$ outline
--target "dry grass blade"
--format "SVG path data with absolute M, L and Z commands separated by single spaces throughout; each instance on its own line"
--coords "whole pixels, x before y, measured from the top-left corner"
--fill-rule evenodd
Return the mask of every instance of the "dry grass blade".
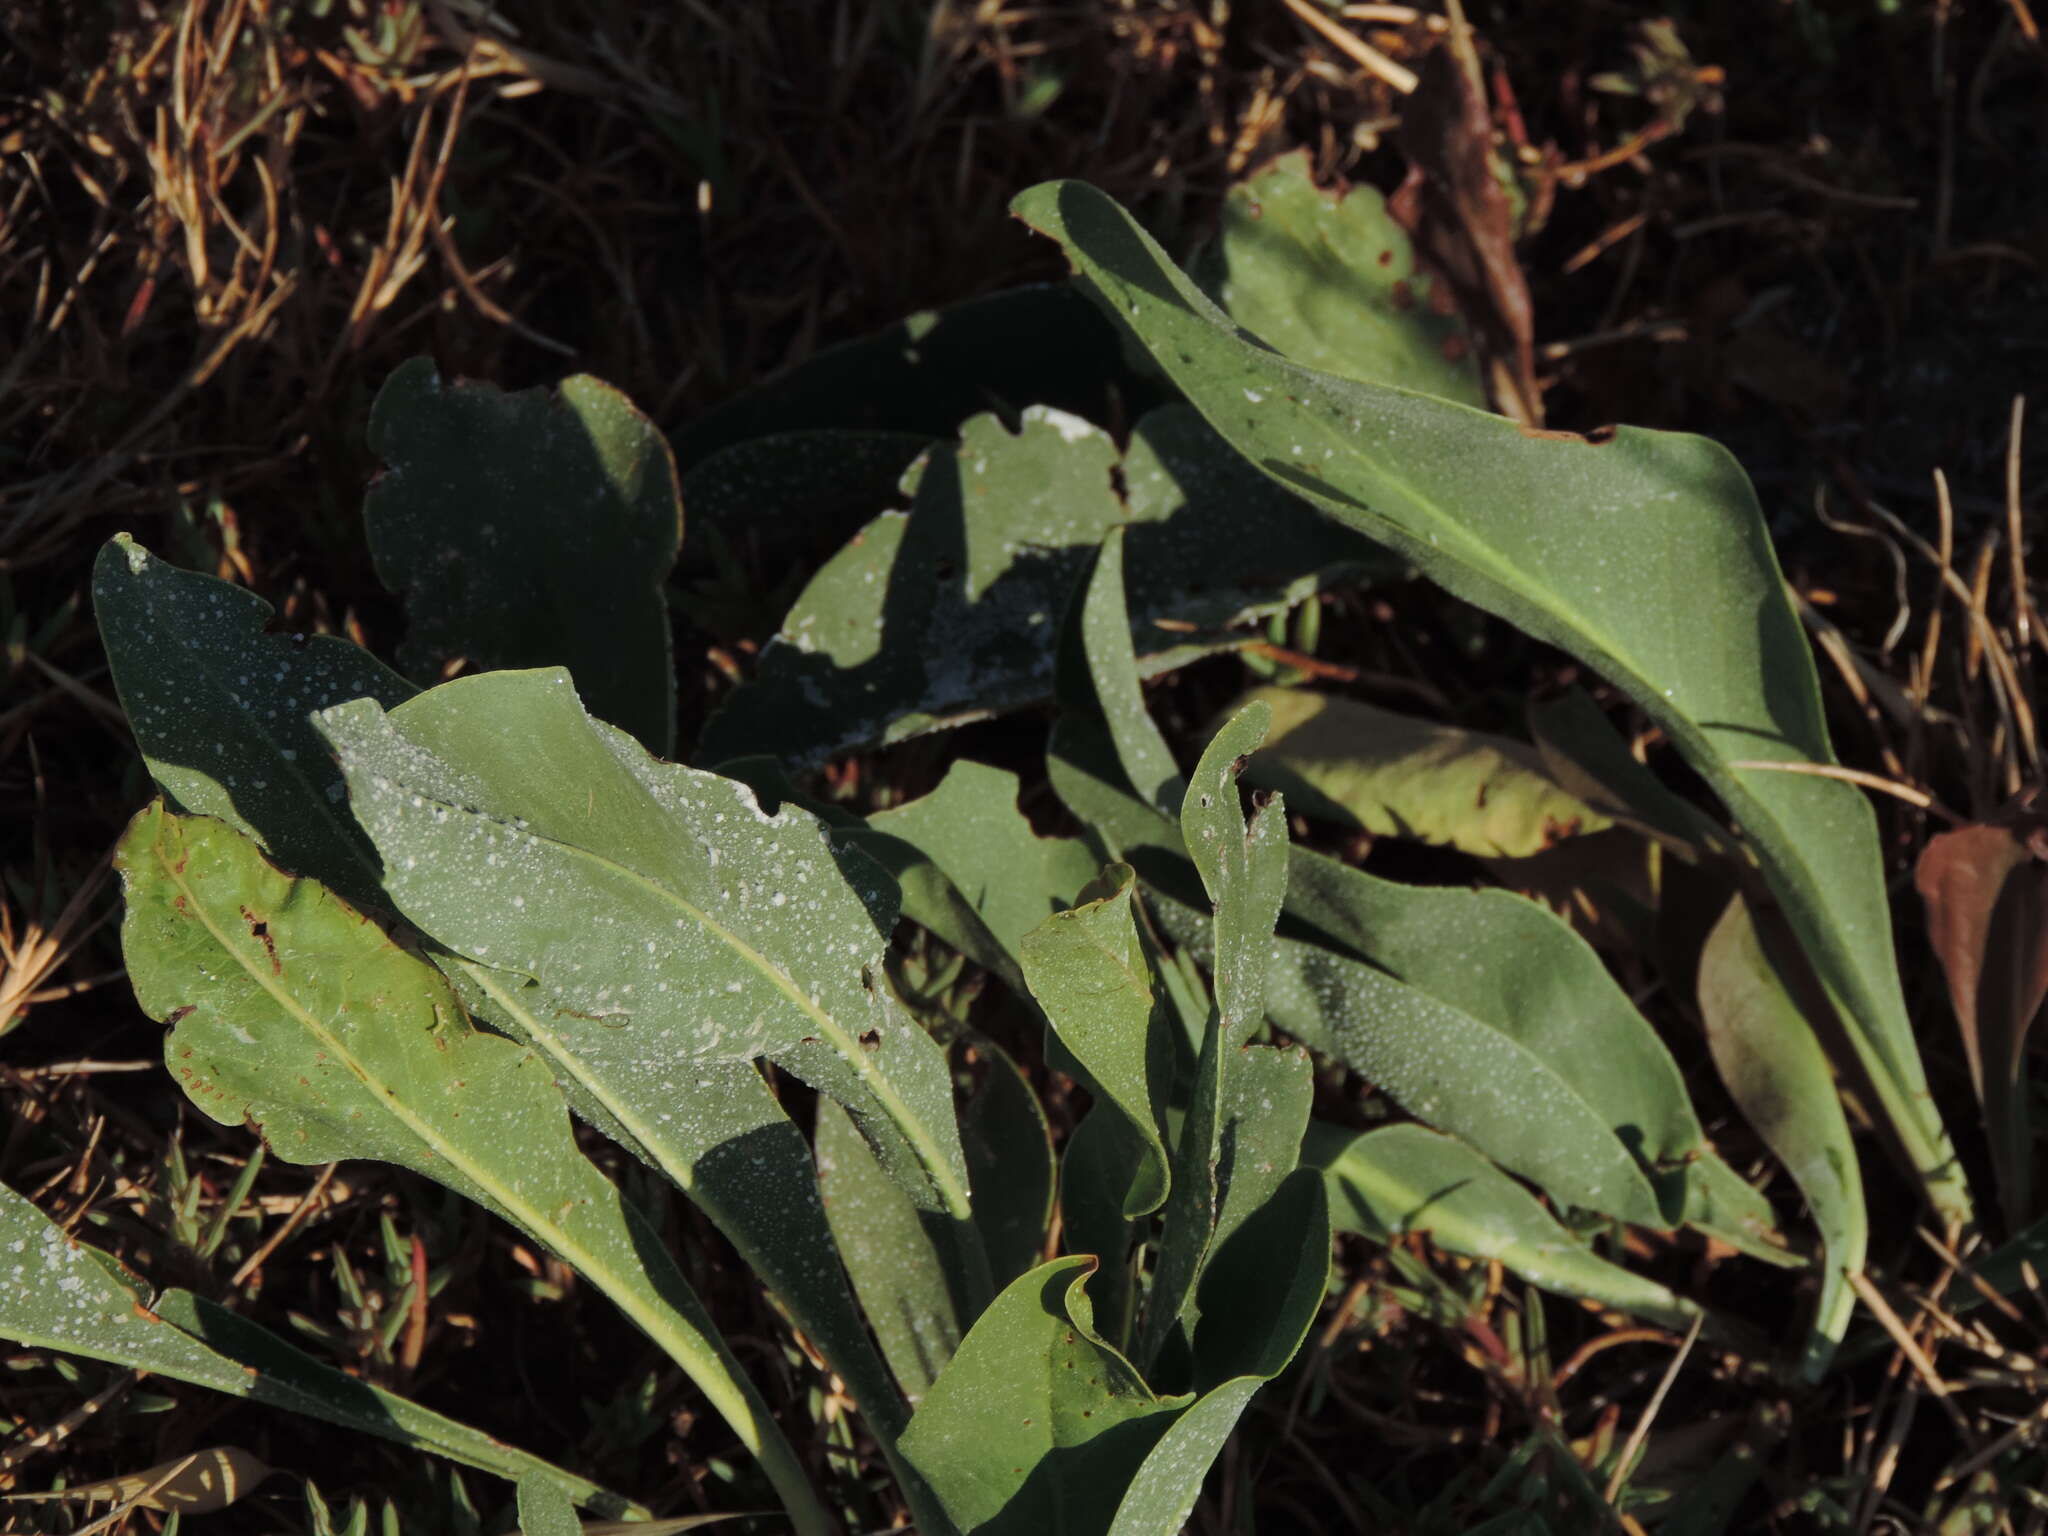
M 92 915 L 92 907 L 111 870 L 112 847 L 108 848 L 80 882 L 54 920 L 46 926 L 30 915 L 18 915 L 12 903 L 0 895 L 0 1036 L 19 1026 L 31 1006 L 55 996 L 46 989 L 50 978 L 110 914 Z
M 196 1514 L 213 1513 L 236 1502 L 271 1475 L 271 1469 L 252 1453 L 233 1445 L 192 1453 L 138 1472 L 49 1493 L 5 1495 L 9 1502 L 117 1503 L 125 1507 L 116 1513 L 124 1515 L 129 1508 Z

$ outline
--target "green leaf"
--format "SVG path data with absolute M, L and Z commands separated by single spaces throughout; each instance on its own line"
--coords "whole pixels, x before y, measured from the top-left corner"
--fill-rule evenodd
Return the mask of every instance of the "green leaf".
M 1260 688 L 1239 702 L 1264 701 L 1273 710 L 1273 731 L 1245 771 L 1251 783 L 1284 791 L 1298 812 L 1376 834 L 1450 845 L 1482 857 L 1526 858 L 1568 837 L 1605 830 L 1613 821 L 1555 783 L 1535 749 L 1503 737 L 1395 713 L 1358 701 L 1302 689 Z
M 1214 1006 L 1203 1033 L 1196 1074 L 1174 1161 L 1152 1292 L 1148 1300 L 1140 1357 L 1154 1368 L 1170 1344 L 1187 1356 L 1202 1315 L 1198 1287 L 1212 1254 L 1272 1197 L 1294 1165 L 1313 1095 L 1310 1063 L 1301 1051 L 1248 1046 L 1249 1037 L 1264 1023 L 1266 978 L 1287 869 L 1285 809 L 1278 801 L 1259 807 L 1248 824 L 1239 805 L 1238 773 L 1265 733 L 1269 712 L 1255 704 L 1228 722 L 1206 748 L 1182 798 L 1181 825 L 1213 904 Z
M 669 1178 L 716 1224 L 841 1378 L 888 1453 L 908 1414 L 872 1346 L 848 1290 L 814 1177 L 811 1147 L 751 1063 L 700 1063 L 679 1078 L 674 1073 L 673 1031 L 624 1029 L 553 1006 L 539 987 L 473 962 L 450 960 L 446 966 L 471 1011 L 550 1062 L 571 1109 Z
M 128 972 L 144 1011 L 172 1025 L 165 1058 L 198 1108 L 225 1124 L 253 1123 L 273 1152 L 299 1164 L 365 1157 L 410 1168 L 497 1212 L 570 1263 L 679 1364 L 761 1464 L 798 1526 L 822 1531 L 823 1515 L 787 1442 L 651 1229 L 579 1151 L 547 1065 L 514 1042 L 468 1027 L 454 993 L 435 969 L 316 882 L 279 873 L 249 839 L 216 819 L 173 816 L 159 802 L 138 815 L 116 854 L 129 906 L 121 935 Z
M 1177 799 L 1183 780 L 1171 750 L 1146 710 L 1127 608 L 1124 569 L 1124 530 L 1115 527 L 1105 534 L 1076 615 L 1073 634 L 1094 684 L 1097 702 L 1128 780 L 1146 803 L 1164 809 Z
M 1182 836 L 1213 905 L 1215 995 L 1226 1051 L 1244 1045 L 1264 1019 L 1266 973 L 1272 937 L 1286 888 L 1289 862 L 1285 803 L 1277 799 L 1259 807 L 1247 823 L 1238 800 L 1238 779 L 1266 736 L 1272 711 L 1263 701 L 1256 701 L 1235 712 L 1211 740 L 1189 781 L 1180 809 Z
M 1062 1247 L 1068 1255 L 1091 1257 L 1097 1261 L 1095 1300 L 1101 1333 L 1119 1349 L 1127 1348 L 1135 1317 L 1136 1279 L 1131 1245 L 1138 1223 L 1124 1212 L 1136 1202 L 1136 1185 L 1147 1176 L 1143 1143 L 1137 1131 L 1110 1103 L 1097 1100 L 1066 1140 L 1060 1163 L 1059 1200 L 1062 1222 Z
M 1253 463 L 1339 520 L 1397 551 L 1449 591 L 1568 651 L 1626 689 L 1735 814 L 1826 988 L 1842 1007 L 1855 1063 L 1943 1216 L 1966 1222 L 1970 1201 L 1925 1084 L 1898 983 L 1874 817 L 1859 790 L 1824 776 L 1743 765 L 1832 763 L 1813 663 L 1784 587 L 1753 492 L 1726 451 L 1702 439 L 1624 428 L 1599 441 L 1526 431 L 1515 423 L 1407 390 L 1317 374 L 1246 340 L 1112 200 L 1076 182 L 1031 188 L 1012 205 L 1022 219 L 1063 242 L 1083 287 L 1129 329 L 1216 429 Z
M 1025 1074 L 1005 1051 L 991 1041 L 976 1036 L 968 1047 L 981 1065 L 983 1081 L 964 1107 L 960 1125 L 974 1192 L 974 1215 L 996 1286 L 1005 1285 L 1040 1260 L 1053 1210 L 1057 1168 L 1050 1129 L 1043 1109 Z
M 1157 1531 L 1177 1531 L 1198 1498 L 1208 1469 L 1258 1388 L 1283 1370 L 1297 1353 L 1325 1298 L 1331 1263 L 1330 1221 L 1321 1178 L 1311 1169 L 1291 1173 L 1260 1206 L 1234 1240 L 1219 1240 L 1216 1259 L 1204 1281 L 1205 1320 L 1196 1345 L 1202 1397 L 1181 1413 L 1138 1468 L 1120 1502 L 1109 1536 L 1134 1536 Z
M 925 1226 L 926 1217 L 884 1170 L 846 1112 L 829 1100 L 820 1100 L 815 1136 L 818 1181 L 839 1253 L 893 1375 L 914 1408 L 957 1349 L 964 1331 L 939 1245 Z
M 1486 398 L 1469 329 L 1459 315 L 1431 300 L 1449 291 L 1439 278 L 1421 269 L 1412 242 L 1378 190 L 1365 184 L 1327 192 L 1314 186 L 1307 150 L 1282 155 L 1231 188 L 1224 202 L 1218 239 L 1199 264 L 1204 288 L 1233 319 L 1280 353 L 1327 373 L 1397 385 L 1484 409 Z
M 385 859 L 385 887 L 401 912 L 443 946 L 479 964 L 538 981 L 548 1013 L 623 1032 L 678 1106 L 687 1101 L 692 1067 L 771 1056 L 846 1105 L 919 1206 L 968 1220 L 966 1176 L 943 1053 L 872 984 L 896 910 L 887 875 L 794 805 L 766 817 L 749 790 L 734 781 L 650 758 L 632 739 L 590 718 L 559 670 L 459 678 L 387 715 L 367 700 L 325 712 L 320 725 L 341 756 L 356 813 Z
M 92 578 L 95 610 L 118 694 L 152 777 L 185 810 L 218 817 L 254 838 L 284 867 L 318 878 L 360 904 L 380 901 L 375 850 L 347 813 L 343 781 L 309 717 L 320 708 L 365 695 L 393 707 L 417 691 L 367 652 L 340 638 L 269 632 L 275 610 L 246 589 L 168 565 L 122 534 L 103 546 Z
M 1466 1143 L 1416 1125 L 1402 1124 L 1362 1133 L 1316 1122 L 1303 1149 L 1304 1160 L 1324 1171 L 1335 1226 L 1385 1243 L 1412 1232 L 1423 1232 L 1442 1251 L 1486 1262 L 1498 1262 L 1530 1283 L 1561 1295 L 1587 1300 L 1678 1329 L 1688 1328 L 1700 1308 L 1661 1285 L 1593 1255 L 1532 1196 Z
M 536 1475 L 604 1515 L 623 1515 L 638 1510 L 630 1501 L 476 1430 L 314 1360 L 266 1330 L 184 1290 L 165 1291 L 151 1310 L 109 1256 L 70 1237 L 22 1195 L 0 1185 L 0 1336 L 32 1348 L 53 1349 L 163 1376 L 395 1441 L 513 1480 Z
M 1109 1536 L 1149 1536 L 1182 1530 L 1202 1491 L 1207 1472 L 1235 1428 L 1242 1412 L 1264 1382 L 1260 1377 L 1239 1377 L 1218 1386 L 1182 1412 L 1145 1458 L 1130 1481 L 1109 1528 Z
M 371 408 L 370 447 L 386 465 L 364 500 L 366 530 L 379 578 L 406 606 L 409 627 L 400 660 L 414 677 L 432 680 L 459 657 L 473 670 L 565 665 L 595 714 L 630 731 L 657 755 L 670 752 L 674 737 L 674 676 L 664 583 L 682 542 L 682 509 L 674 460 L 663 437 L 623 394 L 586 375 L 565 379 L 556 391 L 506 393 L 488 385 L 443 382 L 430 359 L 419 358 L 393 371 Z
M 1785 973 L 1785 961 L 1766 944 L 1740 895 L 1732 901 L 1708 939 L 1700 960 L 1699 1001 L 1714 1062 L 1730 1095 L 1800 1188 L 1821 1234 L 1826 1256 L 1820 1299 L 1798 1368 L 1808 1381 L 1823 1375 L 1854 1311 L 1856 1299 L 1847 1277 L 1862 1270 L 1868 1242 L 1868 1218 L 1856 1155 L 1825 1052 Z
M 1085 1285 L 1095 1265 L 1086 1258 L 1062 1258 L 1036 1268 L 1008 1286 L 976 1323 L 914 1417 L 902 1444 L 962 1531 L 983 1536 L 1039 1536 L 1050 1530 L 1080 1536 L 1108 1529 L 1119 1496 L 1185 1399 L 1162 1399 L 1153 1394 L 1129 1363 L 1096 1334 Z
M 530 1476 L 519 1479 L 516 1491 L 520 1536 L 584 1536 L 583 1528 L 573 1506 L 555 1485 L 544 1478 Z
M 1018 808 L 1019 780 L 1015 774 L 968 760 L 956 760 L 930 795 L 869 816 L 869 827 L 913 848 L 939 870 L 977 915 L 995 941 L 1014 961 L 1024 936 L 1057 911 L 1063 910 L 1099 871 L 1099 864 L 1077 838 L 1039 838 Z
M 1647 1224 L 1673 1225 L 1701 1203 L 1693 1187 L 1708 1182 L 1722 1216 L 1713 1229 L 1747 1251 L 1768 1250 L 1774 1239 L 1769 1204 L 1723 1165 L 1710 1149 L 1669 1051 L 1589 945 L 1542 905 L 1501 891 L 1410 887 L 1377 879 L 1320 854 L 1296 848 L 1291 858 L 1287 910 L 1326 942 L 1354 954 L 1402 983 L 1480 1022 L 1534 1055 L 1630 1149 L 1657 1190 L 1660 1216 Z M 1494 1153 L 1484 1128 L 1433 1121 Z M 1500 1159 L 1519 1173 L 1546 1182 L 1506 1157 Z
M 1053 684 L 1053 638 L 1071 592 L 1111 528 L 1131 524 L 1132 610 L 1148 675 L 1240 642 L 1206 633 L 1237 618 L 1282 606 L 1321 583 L 1365 568 L 1370 548 L 1243 467 L 1185 407 L 1142 420 L 1123 463 L 1108 435 L 1076 417 L 1034 405 L 1013 434 L 993 415 L 967 421 L 958 445 L 935 449 L 905 477 L 910 511 L 882 513 L 824 565 L 791 609 L 752 681 L 735 692 L 707 725 L 699 756 L 707 763 L 760 753 L 805 766 L 852 746 L 886 743 L 1019 707 L 1045 697 Z M 1247 553 L 1235 533 L 1249 517 L 1263 526 L 1257 549 Z
M 1059 1041 L 1086 1072 L 1092 1090 L 1115 1106 L 1137 1138 L 1141 1158 L 1123 1212 L 1131 1218 L 1156 1210 L 1166 1197 L 1169 1177 L 1163 1130 L 1165 1097 L 1172 1069 L 1171 1040 L 1158 1017 L 1150 970 L 1133 911 L 1135 880 L 1128 866 L 1112 865 L 1074 908 L 1051 916 L 1021 941 L 1022 965 L 1028 983 Z
M 1331 1269 L 1331 1226 L 1323 1180 L 1315 1170 L 1295 1168 L 1231 1230 L 1220 1233 L 1200 1283 L 1201 1322 L 1195 1338 L 1196 1388 L 1206 1392 L 1237 1376 L 1250 1374 L 1268 1378 L 1278 1374 L 1297 1352 L 1325 1297 Z
M 1533 1181 L 1561 1202 L 1655 1228 L 1670 1224 L 1641 1167 L 1580 1080 L 1547 1052 L 1505 1030 L 1497 1020 L 1473 1014 L 1344 954 L 1284 939 L 1277 944 L 1269 984 L 1269 1011 L 1276 1024 L 1299 1041 L 1349 1064 L 1417 1118 L 1465 1137 L 1507 1167 Z

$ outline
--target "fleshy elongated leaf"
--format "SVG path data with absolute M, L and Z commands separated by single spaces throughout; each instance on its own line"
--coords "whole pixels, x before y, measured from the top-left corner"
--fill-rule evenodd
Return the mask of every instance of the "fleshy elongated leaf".
M 1034 405 L 1013 434 L 993 415 L 968 420 L 957 445 L 935 449 L 905 477 L 910 510 L 877 516 L 817 573 L 789 613 L 751 683 L 737 690 L 707 725 L 699 756 L 708 763 L 758 753 L 805 765 L 852 746 L 893 741 L 1031 703 L 1051 691 L 1054 636 L 1071 592 L 1110 529 L 1129 523 L 1134 613 L 1148 675 L 1238 642 L 1189 632 L 1286 604 L 1322 581 L 1361 570 L 1374 558 L 1366 542 L 1326 524 L 1297 499 L 1248 474 L 1199 419 L 1183 407 L 1141 420 L 1123 460 L 1107 434 L 1077 417 Z M 1246 549 L 1235 531 L 1250 517 L 1263 528 L 1257 547 Z
M 1243 1046 L 1264 1019 L 1266 962 L 1287 885 L 1286 805 L 1277 798 L 1258 808 L 1247 822 L 1238 802 L 1238 775 L 1249 766 L 1268 731 L 1271 712 L 1265 701 L 1254 701 L 1235 713 L 1210 742 L 1191 777 L 1180 808 L 1183 837 L 1214 908 L 1214 995 L 1226 1050 Z
M 1564 1203 L 1653 1227 L 1669 1224 L 1651 1184 L 1616 1129 L 1562 1063 L 1498 1025 L 1342 953 L 1280 939 L 1268 981 L 1268 1007 L 1274 1022 L 1297 1040 L 1353 1066 L 1416 1118 L 1463 1136 Z
M 1173 1174 L 1140 1356 L 1155 1370 L 1169 1344 L 1190 1358 L 1201 1315 L 1199 1288 L 1204 1268 L 1237 1227 L 1260 1211 L 1292 1168 L 1308 1118 L 1312 1088 L 1310 1063 L 1301 1051 L 1248 1046 L 1249 1037 L 1264 1023 L 1269 956 L 1287 875 L 1285 807 L 1276 800 L 1259 808 L 1248 823 L 1239 804 L 1238 773 L 1265 733 L 1270 711 L 1255 703 L 1230 720 L 1207 746 L 1185 789 L 1181 813 L 1183 832 L 1213 906 L 1213 1008 L 1205 1024 L 1192 1092 L 1174 1155 Z
M 1463 1141 L 1414 1125 L 1398 1125 L 1361 1133 L 1319 1123 L 1312 1125 L 1303 1153 L 1305 1161 L 1321 1168 L 1327 1181 L 1334 1226 L 1384 1242 L 1411 1232 L 1424 1232 L 1444 1252 L 1499 1263 L 1531 1283 L 1561 1295 L 1588 1300 L 1682 1330 L 1700 1313 L 1696 1304 L 1587 1250 L 1531 1195 Z
M 965 1330 L 938 1245 L 922 1223 L 924 1216 L 884 1170 L 846 1112 L 830 1100 L 820 1101 L 815 1135 L 818 1181 L 839 1253 L 896 1381 L 914 1408 L 953 1355 Z
M 1128 866 L 1112 865 L 1074 908 L 1053 915 L 1021 941 L 1023 973 L 1059 1040 L 1086 1072 L 1094 1090 L 1113 1104 L 1132 1129 L 1141 1150 L 1141 1163 L 1132 1183 L 1123 1214 L 1133 1217 L 1151 1212 L 1166 1198 L 1169 1179 L 1167 1152 L 1162 1130 L 1171 1066 L 1171 1041 L 1159 1020 L 1150 969 L 1133 912 L 1135 879 Z
M 1218 1358 L 1243 1373 L 1207 1385 L 1200 1398 L 1180 1414 L 1142 1462 L 1119 1504 L 1109 1536 L 1139 1536 L 1151 1532 L 1178 1531 L 1199 1496 L 1206 1473 L 1259 1387 L 1282 1371 L 1298 1351 L 1321 1306 L 1330 1268 L 1330 1222 L 1321 1180 L 1311 1169 L 1291 1173 L 1260 1208 L 1238 1244 L 1220 1243 L 1215 1282 L 1207 1289 L 1216 1306 L 1201 1338 L 1206 1376 L 1213 1379 Z M 1219 1319 L 1233 1336 L 1218 1341 Z
M 424 357 L 403 365 L 384 383 L 371 412 L 370 446 L 386 465 L 365 499 L 365 528 L 379 577 L 405 604 L 409 626 L 400 661 L 413 676 L 432 681 L 457 657 L 476 670 L 562 665 L 571 672 L 594 711 L 661 755 L 671 751 L 674 734 L 674 677 L 664 585 L 682 542 L 682 512 L 675 464 L 665 439 L 618 390 L 586 376 L 569 377 L 556 390 L 509 393 L 481 384 L 448 384 Z
M 879 969 L 884 940 L 896 917 L 889 879 L 865 857 L 836 846 L 829 828 L 793 805 L 767 817 L 744 784 L 650 758 L 632 739 L 588 716 L 560 670 L 460 678 L 387 715 L 368 700 L 325 712 L 320 726 L 341 756 L 355 810 L 385 859 L 385 888 L 400 911 L 443 946 L 475 962 L 537 980 L 550 1010 L 647 1040 L 644 1065 L 683 1106 L 695 1063 L 740 1063 L 769 1054 L 846 1104 L 919 1205 L 967 1220 L 966 1178 L 943 1053 L 864 978 Z
M 1119 1495 L 1186 1399 L 1160 1399 L 1127 1361 L 1096 1334 L 1085 1284 L 1095 1265 L 1087 1258 L 1061 1258 L 1033 1270 L 1009 1285 L 971 1329 L 951 1364 L 921 1404 L 903 1441 L 904 1448 L 962 1530 L 975 1536 L 1039 1536 L 1053 1530 L 1079 1536 L 1108 1529 Z
M 1237 1377 L 1211 1390 L 1179 1415 L 1141 1463 L 1124 1494 L 1109 1529 L 1109 1536 L 1154 1536 L 1160 1532 L 1180 1532 L 1200 1496 L 1209 1469 L 1234 1430 L 1243 1411 L 1264 1381 L 1258 1377 Z
M 821 1532 L 828 1524 L 787 1442 L 647 1223 L 581 1154 L 547 1065 L 526 1048 L 468 1026 L 454 992 L 434 968 L 314 881 L 283 875 L 240 832 L 212 818 L 173 816 L 159 802 L 139 814 L 116 855 L 128 901 L 122 941 L 130 978 L 145 1012 L 174 1026 L 165 1046 L 167 1062 L 197 1107 L 225 1124 L 254 1123 L 273 1152 L 302 1164 L 363 1156 L 413 1169 L 496 1211 L 576 1268 L 679 1364 L 761 1464 L 797 1525 Z
M 610 1516 L 638 1509 L 630 1501 L 475 1430 L 318 1362 L 258 1326 L 184 1291 L 167 1291 L 151 1309 L 104 1255 L 68 1236 L 26 1198 L 0 1185 L 0 1336 L 35 1348 L 50 1348 L 189 1383 L 412 1446 L 512 1480 L 532 1474 L 550 1479 L 575 1500 Z
M 2030 790 L 1988 822 L 1961 827 L 1932 837 L 1917 863 L 1916 884 L 1927 910 L 1930 941 L 1943 967 L 1986 1128 L 2009 1230 L 2019 1230 L 2031 1213 L 2032 1142 L 2024 1055 L 2027 1039 L 2048 997 L 2048 822 Z
M 1525 858 L 1574 836 L 1605 830 L 1612 820 L 1562 788 L 1548 773 L 1535 749 L 1503 737 L 1407 716 L 1355 700 L 1300 689 L 1264 688 L 1246 697 L 1268 703 L 1273 712 L 1273 731 L 1246 771 L 1251 783 L 1285 791 L 1297 811 L 1375 834 L 1446 844 L 1483 857 Z
M 1146 803 L 1165 809 L 1175 802 L 1183 781 L 1173 754 L 1145 708 L 1126 602 L 1124 530 L 1113 527 L 1106 533 L 1085 587 L 1075 623 L 1080 648 L 1095 683 L 1097 701 L 1130 782 Z
M 1790 986 L 1738 895 L 1711 934 L 1701 957 L 1698 996 L 1715 1065 L 1735 1102 L 1799 1186 L 1821 1235 L 1827 1259 L 1816 1314 L 1800 1360 L 1800 1372 L 1809 1380 L 1819 1379 L 1840 1343 L 1856 1302 L 1847 1277 L 1863 1268 L 1868 1238 L 1868 1219 L 1855 1151 L 1824 1050 Z
M 377 856 L 349 815 L 341 776 L 309 718 L 317 709 L 366 696 L 393 707 L 417 690 L 361 648 L 339 638 L 270 632 L 274 609 L 244 588 L 170 566 L 123 534 L 103 547 L 93 573 L 94 605 L 116 688 L 145 761 L 157 783 L 185 810 L 221 818 L 254 838 L 284 867 L 316 877 L 360 904 L 380 901 Z
M 1502 892 L 1409 887 L 1382 881 L 1312 851 L 1295 849 L 1291 857 L 1287 909 L 1325 938 L 1427 996 L 1485 1023 L 1544 1061 L 1632 1152 L 1655 1188 L 1664 1225 L 1717 1213 L 1711 1229 L 1744 1250 L 1768 1254 L 1773 1243 L 1771 1208 L 1711 1151 L 1670 1053 L 1589 945 L 1542 905 Z M 1468 1127 L 1440 1125 L 1490 1150 Z
M 1421 268 L 1408 233 L 1389 213 L 1385 197 L 1369 184 L 1322 190 L 1314 184 L 1307 150 L 1282 155 L 1233 187 L 1225 199 L 1217 240 L 1197 266 L 1204 288 L 1235 321 L 1285 356 L 1328 373 L 1392 384 L 1483 408 L 1487 403 L 1469 331 L 1441 279 Z
M 1112 200 L 1080 183 L 1055 182 L 1023 192 L 1014 211 L 1065 246 L 1082 286 L 1134 334 L 1213 426 L 1253 463 L 1339 520 L 1397 551 L 1443 587 L 1582 659 L 1625 689 L 1721 797 L 1751 842 L 1822 982 L 1843 1012 L 1856 1067 L 1941 1212 L 1966 1221 L 1970 1201 L 1927 1089 L 1899 988 L 1873 813 L 1858 790 L 1824 776 L 1746 766 L 1754 763 L 1831 764 L 1813 661 L 1789 601 L 1752 490 L 1726 451 L 1703 439 L 1624 428 L 1601 440 L 1527 431 L 1515 423 L 1407 390 L 1317 374 L 1246 340 Z

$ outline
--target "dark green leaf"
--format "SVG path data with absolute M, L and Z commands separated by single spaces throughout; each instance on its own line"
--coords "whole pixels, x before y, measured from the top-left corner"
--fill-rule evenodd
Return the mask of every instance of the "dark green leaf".
M 1821 1232 L 1826 1256 L 1820 1299 L 1799 1365 L 1804 1378 L 1816 1381 L 1825 1370 L 1855 1309 L 1855 1295 L 1847 1277 L 1862 1270 L 1868 1239 L 1868 1217 L 1854 1148 L 1826 1055 L 1781 966 L 1786 962 L 1764 943 L 1741 896 L 1733 900 L 1707 942 L 1700 964 L 1699 1001 L 1716 1067 L 1734 1100 L 1798 1185 Z
M 281 866 L 319 879 L 361 904 L 379 903 L 378 862 L 367 838 L 348 815 L 343 780 L 310 717 L 330 705 L 365 696 L 394 707 L 417 691 L 367 652 L 339 638 L 271 633 L 274 610 L 248 590 L 168 565 L 122 534 L 102 548 L 93 575 L 94 604 L 117 691 L 152 777 L 185 810 L 221 818 L 256 839 Z
M 379 578 L 405 605 L 410 625 L 400 658 L 411 675 L 431 682 L 459 657 L 473 670 L 563 665 L 593 710 L 663 756 L 674 747 L 674 682 L 665 583 L 682 541 L 682 513 L 675 463 L 664 437 L 618 391 L 590 377 L 572 376 L 556 389 L 506 393 L 487 385 L 444 382 L 428 358 L 405 363 L 388 378 L 371 411 L 370 446 L 386 465 L 366 496 L 363 516 Z

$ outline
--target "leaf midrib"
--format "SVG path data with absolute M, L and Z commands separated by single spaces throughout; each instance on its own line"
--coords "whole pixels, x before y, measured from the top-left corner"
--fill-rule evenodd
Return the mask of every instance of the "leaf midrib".
M 886 1076 L 875 1069 L 866 1052 L 836 1016 L 811 1000 L 788 973 L 736 932 L 721 923 L 680 892 L 597 851 L 528 829 L 512 829 L 507 821 L 414 787 L 408 791 L 456 814 L 515 831 L 639 887 L 687 915 L 734 952 L 750 968 L 763 976 L 817 1027 L 904 1132 L 950 1215 L 965 1220 L 970 1209 L 968 1194 L 939 1151 L 937 1138 L 903 1099 Z

